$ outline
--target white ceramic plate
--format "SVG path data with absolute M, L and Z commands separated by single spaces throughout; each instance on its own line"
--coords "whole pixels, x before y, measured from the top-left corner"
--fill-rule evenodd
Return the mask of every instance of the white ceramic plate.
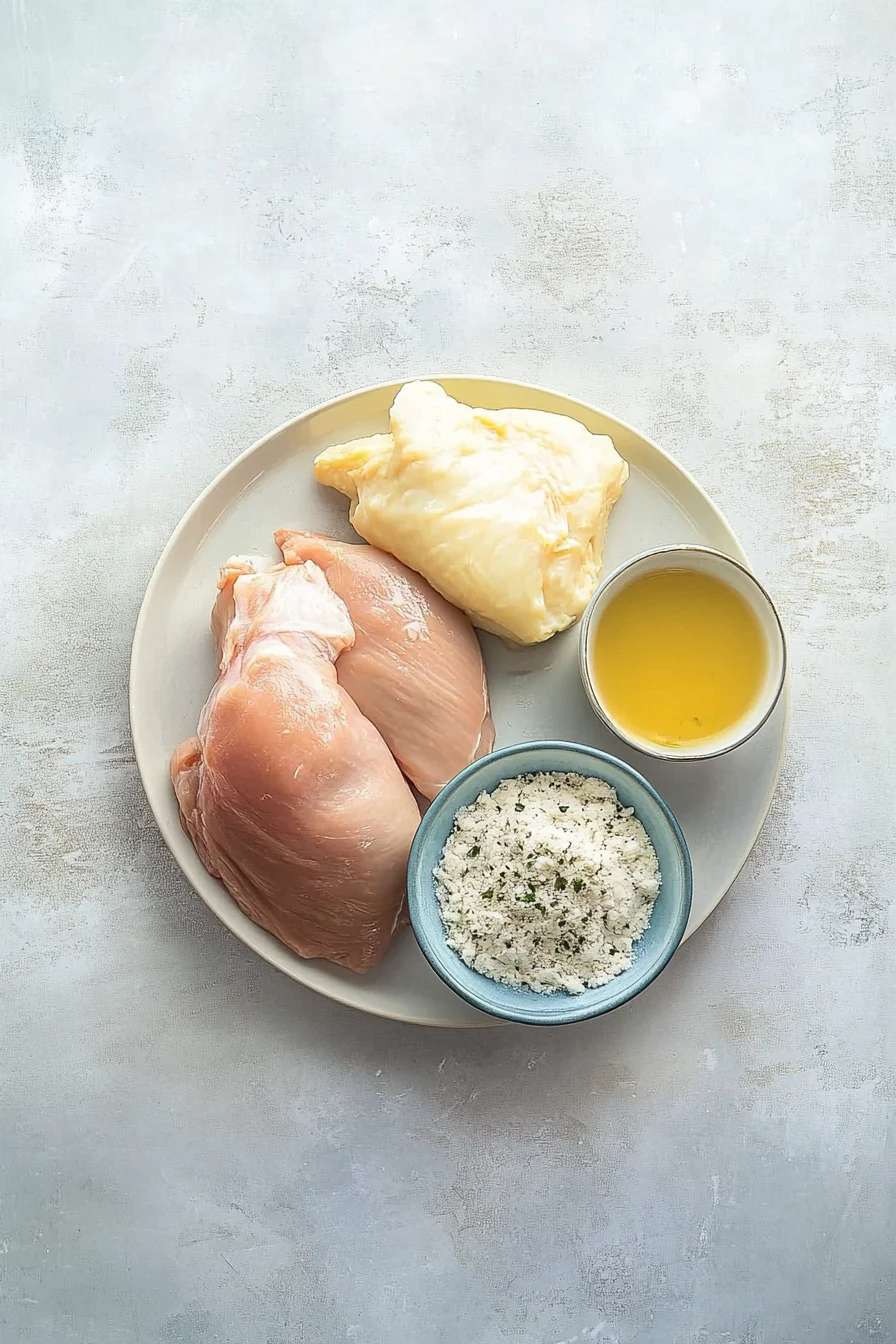
M 271 536 L 277 526 L 318 530 L 352 540 L 345 498 L 315 485 L 311 458 L 328 445 L 388 429 L 388 410 L 401 383 L 388 383 L 357 391 L 313 409 L 273 432 L 236 459 L 185 513 L 155 568 L 139 616 L 132 651 L 130 705 L 135 754 L 147 796 L 165 841 L 191 885 L 228 928 L 265 959 L 300 982 L 336 1000 L 377 1015 L 429 1025 L 468 1026 L 496 1024 L 454 995 L 429 968 L 408 928 L 400 934 L 379 966 L 362 977 L 320 961 L 303 961 L 250 921 L 203 867 L 181 826 L 167 770 L 173 746 L 192 733 L 216 673 L 207 624 L 219 565 L 235 552 L 278 556 Z M 589 706 L 578 677 L 575 628 L 541 645 L 513 652 L 488 635 L 482 637 L 499 746 L 534 739 L 581 741 L 607 750 L 634 764 L 660 791 L 677 816 L 689 844 L 694 870 L 693 905 L 686 938 L 705 920 L 727 891 L 753 847 L 769 808 L 782 761 L 788 717 L 788 687 L 770 720 L 752 740 L 728 756 L 700 763 L 661 763 L 626 747 L 601 725 Z M 450 394 L 474 406 L 534 408 L 574 416 L 593 432 L 610 434 L 632 473 L 611 519 L 604 555 L 605 573 L 638 551 L 674 542 L 695 542 L 719 549 L 746 563 L 744 552 L 724 517 L 682 468 L 634 429 L 582 402 L 530 385 L 479 377 L 437 377 Z

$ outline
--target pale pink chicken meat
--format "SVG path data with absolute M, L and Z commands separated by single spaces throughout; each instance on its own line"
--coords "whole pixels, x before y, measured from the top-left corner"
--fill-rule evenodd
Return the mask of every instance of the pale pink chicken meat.
M 246 914 L 300 956 L 325 958 L 360 973 L 374 965 L 385 952 L 402 912 L 407 856 L 420 816 L 409 788 L 380 734 L 337 682 L 334 661 L 353 644 L 353 628 L 346 609 L 315 564 L 301 564 L 257 572 L 263 561 L 239 559 L 222 568 L 212 624 L 222 671 L 201 714 L 197 736 L 178 746 L 171 760 L 171 774 L 184 824 L 206 869 L 221 881 Z
M 323 535 L 283 529 L 274 534 L 287 565 L 311 560 L 324 571 L 331 589 L 346 603 L 355 631 L 355 644 L 340 654 L 337 664 L 338 681 L 380 732 L 405 774 L 424 797 L 432 799 L 454 775 L 492 748 L 495 736 L 480 646 L 468 618 L 433 589 L 423 578 L 387 553 L 366 545 L 343 543 Z

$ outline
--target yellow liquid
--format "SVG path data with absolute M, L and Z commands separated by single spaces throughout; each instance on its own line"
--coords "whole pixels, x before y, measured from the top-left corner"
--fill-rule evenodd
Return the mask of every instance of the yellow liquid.
M 590 667 L 598 695 L 607 713 L 629 734 L 668 747 L 694 744 L 727 731 L 752 708 L 762 687 L 767 669 L 766 645 L 759 622 L 749 605 L 734 589 L 713 576 L 686 568 L 649 573 L 628 583 L 609 602 L 598 623 L 590 650 Z

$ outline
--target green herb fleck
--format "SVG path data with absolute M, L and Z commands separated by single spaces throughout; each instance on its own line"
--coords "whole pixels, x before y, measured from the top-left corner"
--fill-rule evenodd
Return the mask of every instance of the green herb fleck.
M 566 889 L 568 884 L 566 878 L 560 875 L 555 877 L 554 885 L 555 889 L 561 891 Z
M 468 852 L 468 857 L 475 858 L 479 856 L 481 852 L 481 847 L 478 845 L 474 845 Z

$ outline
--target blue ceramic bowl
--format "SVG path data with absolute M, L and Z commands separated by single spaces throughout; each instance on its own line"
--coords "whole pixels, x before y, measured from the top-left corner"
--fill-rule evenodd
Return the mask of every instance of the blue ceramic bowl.
M 476 1008 L 500 1018 L 535 1025 L 556 1025 L 584 1020 L 606 1013 L 635 997 L 663 971 L 683 937 L 691 908 L 692 876 L 688 847 L 674 815 L 653 787 L 629 765 L 599 750 L 571 743 L 541 742 L 506 747 L 473 763 L 444 788 L 424 815 L 410 851 L 407 888 L 411 923 L 425 957 L 447 985 Z M 502 780 L 539 772 L 567 772 L 599 778 L 612 785 L 623 805 L 631 807 L 645 828 L 656 851 L 662 883 L 648 928 L 633 947 L 633 965 L 607 984 L 575 995 L 559 991 L 547 994 L 512 987 L 493 980 L 468 967 L 448 945 L 435 891 L 434 873 L 458 810 L 474 801 L 484 791 L 491 792 Z

